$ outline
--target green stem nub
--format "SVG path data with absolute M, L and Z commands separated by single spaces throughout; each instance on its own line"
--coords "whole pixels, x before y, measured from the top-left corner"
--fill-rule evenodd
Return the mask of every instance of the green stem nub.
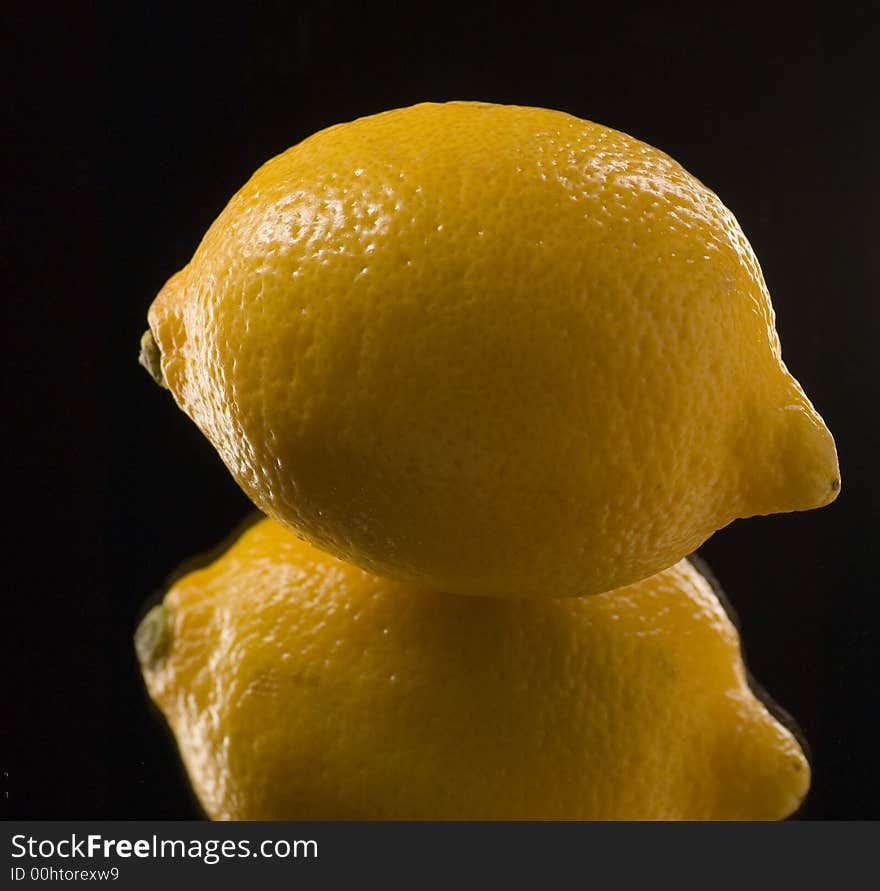
M 146 671 L 156 668 L 166 656 L 170 649 L 172 640 L 171 616 L 168 609 L 160 603 L 150 609 L 137 627 L 134 637 L 135 649 L 142 668 Z
M 147 371 L 158 385 L 167 389 L 167 385 L 162 374 L 161 363 L 161 352 L 154 338 L 150 329 L 148 329 L 141 338 L 140 345 L 139 362 Z

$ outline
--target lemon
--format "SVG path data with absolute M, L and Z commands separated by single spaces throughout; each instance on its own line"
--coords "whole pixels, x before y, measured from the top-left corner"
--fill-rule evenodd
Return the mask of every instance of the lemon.
M 667 155 L 623 133 L 552 110 L 455 101 L 394 110 L 323 130 L 263 165 L 222 211 L 186 267 L 170 279 L 149 310 L 151 357 L 176 400 L 210 440 L 254 504 L 320 548 L 374 572 L 462 594 L 530 597 L 593 594 L 636 581 L 673 564 L 734 518 L 822 506 L 834 498 L 840 482 L 833 438 L 782 360 L 773 310 L 757 260 L 734 217 L 716 196 Z
M 397 819 L 778 819 L 793 813 L 808 790 L 810 768 L 796 740 L 750 691 L 741 659 L 737 633 L 709 585 L 687 560 L 633 586 L 587 598 L 524 600 L 455 596 L 372 575 L 318 551 L 269 519 L 252 526 L 215 562 L 180 579 L 144 620 L 136 636 L 148 690 L 168 719 L 198 797 L 210 818 L 242 820 Z

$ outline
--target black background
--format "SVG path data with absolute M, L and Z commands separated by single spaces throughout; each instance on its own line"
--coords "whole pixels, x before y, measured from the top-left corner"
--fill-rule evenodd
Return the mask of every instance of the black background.
M 167 277 L 188 260 L 203 232 L 235 190 L 266 159 L 326 125 L 418 101 L 461 98 L 553 107 L 627 131 L 665 150 L 716 191 L 735 212 L 761 261 L 774 301 L 785 358 L 836 436 L 844 484 L 837 502 L 820 511 L 735 522 L 700 549 L 739 611 L 749 666 L 770 693 L 798 719 L 812 748 L 814 783 L 803 817 L 828 819 L 880 817 L 880 771 L 875 757 L 878 667 L 875 533 L 878 503 L 878 316 L 873 257 L 877 220 L 877 31 L 867 5 L 817 4 L 579 4 L 563 14 L 546 4 L 471 3 L 470 7 L 281 2 L 230 6 L 74 4 L 76 17 L 12 12 L 3 82 L 10 87 L 4 145 L 7 209 L 3 216 L 5 493 L 2 801 L 12 816 L 38 818 L 187 818 L 197 815 L 171 740 L 144 696 L 130 638 L 144 603 L 180 561 L 219 542 L 248 511 L 248 504 L 198 430 L 136 364 L 148 304 Z

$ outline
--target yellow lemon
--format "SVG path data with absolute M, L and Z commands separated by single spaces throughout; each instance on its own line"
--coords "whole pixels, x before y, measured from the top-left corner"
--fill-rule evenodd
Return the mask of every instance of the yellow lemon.
M 454 101 L 395 110 L 323 130 L 263 165 L 216 219 L 189 264 L 169 281 L 150 308 L 147 351 L 179 404 L 207 436 L 254 504 L 320 548 L 369 570 L 463 594 L 529 597 L 592 594 L 633 582 L 671 565 L 736 517 L 818 507 L 834 499 L 840 481 L 833 438 L 781 359 L 771 303 L 757 260 L 735 219 L 719 198 L 665 154 L 620 132 L 552 110 Z
M 149 693 L 168 718 L 196 793 L 213 819 L 779 819 L 795 811 L 809 787 L 809 765 L 793 735 L 772 717 L 748 687 L 736 631 L 706 580 L 686 560 L 633 586 L 587 598 L 524 600 L 455 596 L 372 575 L 320 552 L 269 519 L 249 528 L 215 563 L 182 577 L 144 620 L 135 636 Z

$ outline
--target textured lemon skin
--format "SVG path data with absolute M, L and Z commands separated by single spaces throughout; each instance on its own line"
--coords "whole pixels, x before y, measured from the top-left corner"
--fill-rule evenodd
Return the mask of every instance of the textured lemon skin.
M 809 766 L 794 736 L 772 717 L 747 686 L 736 631 L 707 582 L 686 560 L 634 586 L 588 598 L 525 600 L 453 596 L 366 573 L 320 552 L 268 519 L 249 529 L 216 563 L 181 578 L 165 597 L 171 645 L 143 670 L 149 690 L 173 729 L 195 791 L 210 818 L 257 820 L 371 819 L 781 819 L 795 811 L 809 787 Z
M 166 382 L 255 504 L 323 549 L 366 569 L 457 593 L 521 597 L 592 594 L 641 579 L 671 565 L 736 517 L 817 507 L 833 499 L 839 483 L 835 446 L 828 430 L 781 360 L 771 304 L 757 260 L 733 216 L 713 193 L 662 152 L 619 132 L 556 111 L 455 101 L 390 111 L 322 131 L 263 165 L 220 214 L 187 266 L 169 281 L 148 312 Z

